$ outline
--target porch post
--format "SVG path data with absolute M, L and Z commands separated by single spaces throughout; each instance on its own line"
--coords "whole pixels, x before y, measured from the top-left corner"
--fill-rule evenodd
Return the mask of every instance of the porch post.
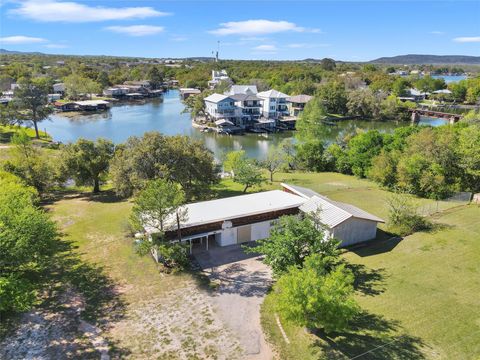
M 190 256 L 192 253 L 192 239 L 189 239 L 190 251 Z
M 208 242 L 209 244 L 209 238 L 207 234 L 206 239 L 206 250 L 208 251 L 209 246 Z

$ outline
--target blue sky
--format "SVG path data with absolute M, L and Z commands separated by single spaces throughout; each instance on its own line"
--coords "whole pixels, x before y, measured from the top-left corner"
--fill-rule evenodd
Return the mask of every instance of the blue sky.
M 441 54 L 480 55 L 480 0 L 462 1 L 386 1 L 258 0 L 189 1 L 181 0 L 155 1 L 35 0 L 2 0 L 0 7 L 0 47 L 10 50 L 39 51 L 48 53 L 158 57 L 210 56 L 220 40 L 220 57 L 230 59 L 298 59 L 331 57 L 339 60 L 356 61 L 370 60 L 379 57 L 411 53 L 424 54 Z

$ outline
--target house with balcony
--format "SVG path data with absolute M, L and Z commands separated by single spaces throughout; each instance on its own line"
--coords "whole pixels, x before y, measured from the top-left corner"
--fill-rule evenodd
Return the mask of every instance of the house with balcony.
M 225 95 L 229 96 L 239 94 L 254 95 L 258 93 L 256 85 L 232 85 L 229 90 L 225 92 Z
M 252 94 L 235 94 L 228 97 L 233 99 L 235 103 L 238 124 L 244 127 L 248 126 L 254 122 L 258 121 L 261 116 L 262 112 L 262 99 Z
M 297 95 L 287 98 L 287 105 L 289 113 L 290 116 L 295 117 L 299 116 L 308 102 L 313 98 L 312 96 L 301 94 L 302 95 Z
M 287 104 L 287 100 L 290 96 L 273 89 L 261 92 L 260 92 L 255 95 L 263 100 L 262 113 L 263 117 L 270 119 L 278 119 L 284 116 L 289 116 L 289 112 Z
M 216 86 L 222 82 L 230 83 L 231 85 L 232 81 L 225 70 L 212 70 L 212 78 L 213 79 L 208 82 L 209 88 L 213 90 Z
M 210 95 L 204 99 L 205 105 L 205 113 L 209 119 L 215 122 L 221 120 L 225 120 L 234 124 L 238 124 L 237 119 L 237 108 L 235 105 L 235 100 L 228 96 L 221 94 L 215 94 Z

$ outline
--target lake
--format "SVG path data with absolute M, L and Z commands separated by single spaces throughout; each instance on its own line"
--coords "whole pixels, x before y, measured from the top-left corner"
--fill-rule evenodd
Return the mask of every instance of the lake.
M 468 77 L 464 75 L 433 75 L 432 78 L 442 78 L 444 79 L 446 84 L 452 83 L 453 82 L 457 82 L 463 80 L 464 80 Z
M 248 134 L 235 136 L 221 135 L 214 133 L 204 133 L 192 127 L 189 113 L 181 113 L 184 108 L 177 90 L 171 90 L 164 94 L 163 100 L 159 99 L 150 100 L 143 104 L 123 104 L 115 105 L 106 112 L 87 114 L 59 113 L 52 115 L 49 121 L 41 122 L 40 127 L 52 135 L 54 140 L 65 143 L 75 141 L 79 138 L 94 139 L 101 137 L 109 139 L 116 143 L 124 142 L 128 137 L 135 135 L 139 136 L 148 131 L 158 131 L 167 135 L 185 135 L 202 140 L 209 149 L 214 152 L 217 159 L 225 152 L 242 149 L 251 157 L 260 159 L 264 158 L 270 146 L 279 144 L 283 139 L 293 137 L 293 131 L 270 134 L 266 137 L 256 134 Z M 357 120 L 341 121 L 335 126 L 326 126 L 326 141 L 334 141 L 340 135 L 346 132 L 353 132 L 356 128 L 365 130 L 376 129 L 382 132 L 388 132 L 400 125 L 407 125 L 393 122 L 378 122 Z

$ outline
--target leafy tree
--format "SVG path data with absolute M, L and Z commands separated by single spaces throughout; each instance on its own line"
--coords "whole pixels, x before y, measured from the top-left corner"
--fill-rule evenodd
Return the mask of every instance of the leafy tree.
M 90 95 L 93 93 L 98 93 L 102 90 L 100 84 L 93 80 L 87 77 L 82 76 L 78 74 L 74 73 L 64 78 L 65 90 L 66 97 L 72 100 L 76 100 L 80 98 L 81 95 Z
M 64 180 L 58 172 L 58 168 L 54 166 L 50 158 L 44 156 L 39 148 L 34 147 L 30 138 L 25 131 L 20 131 L 12 136 L 12 142 L 13 146 L 10 151 L 10 157 L 3 165 L 3 169 L 16 175 L 22 179 L 26 185 L 33 186 L 37 191 L 41 193 L 51 188 Z
M 135 229 L 143 229 L 147 228 L 157 230 L 149 239 L 143 240 L 137 248 L 138 252 L 143 255 L 152 253 L 158 262 L 161 260 L 168 268 L 177 267 L 184 267 L 188 262 L 186 250 L 183 245 L 170 243 L 165 237 L 165 232 L 179 229 L 180 223 L 186 219 L 188 215 L 181 207 L 185 201 L 185 194 L 179 185 L 164 179 L 157 179 L 149 181 L 144 189 L 140 191 L 137 197 L 135 198 L 131 216 L 131 222 Z
M 462 129 L 460 132 L 459 137 L 458 149 L 457 149 L 459 161 L 459 166 L 463 171 L 463 184 L 467 190 L 468 189 L 474 192 L 480 191 L 480 126 L 477 125 Z
M 407 92 L 407 88 L 410 86 L 410 82 L 406 79 L 401 77 L 397 77 L 399 78 L 396 78 L 392 85 L 392 94 L 398 97 L 406 96 Z
M 186 194 L 186 199 L 205 198 L 209 194 L 210 186 L 218 181 L 217 172 L 212 153 L 207 149 L 203 143 L 186 136 L 177 136 L 169 137 L 156 132 L 147 132 L 141 137 L 130 137 L 126 143 L 117 147 L 114 158 L 110 167 L 110 171 L 117 195 L 130 196 L 135 191 L 141 190 L 149 180 L 164 178 L 179 183 Z
M 389 215 L 388 216 L 388 225 L 391 230 L 403 236 L 408 235 L 414 232 L 430 228 L 431 224 L 417 213 L 417 207 L 413 200 L 409 195 L 398 193 L 394 193 L 387 198 Z
M 279 279 L 275 287 L 277 299 L 277 309 L 286 319 L 298 325 L 313 329 L 322 329 L 327 333 L 342 331 L 348 327 L 348 323 L 359 313 L 359 307 L 354 299 L 354 275 L 342 264 L 328 270 L 327 264 L 329 259 L 318 254 L 313 254 L 305 258 L 304 268 L 290 267 L 288 272 Z
M 330 238 L 326 239 L 324 229 L 318 220 L 318 215 L 308 216 L 301 219 L 296 216 L 282 216 L 271 230 L 269 238 L 257 241 L 257 246 L 250 248 L 245 248 L 245 252 L 250 252 L 259 253 L 265 255 L 264 262 L 270 266 L 275 276 L 279 276 L 286 272 L 292 266 L 300 268 L 302 267 L 307 256 L 315 253 L 327 258 L 332 264 L 339 258 L 338 241 Z
M 37 293 L 43 280 L 42 274 L 50 264 L 53 256 L 59 249 L 58 233 L 55 224 L 46 213 L 37 207 L 38 197 L 36 191 L 30 187 L 26 187 L 18 177 L 4 172 L 0 172 L 0 252 L 3 256 L 0 256 L 0 312 L 9 311 L 24 311 L 30 309 L 37 297 Z
M 233 176 L 235 173 L 235 169 L 239 167 L 241 163 L 247 160 L 246 154 L 244 150 L 238 150 L 236 151 L 232 151 L 227 153 L 225 157 L 225 159 L 223 163 L 224 171 L 229 172 L 231 172 Z
M 89 185 L 93 186 L 93 192 L 96 193 L 100 191 L 100 182 L 103 176 L 107 174 L 110 162 L 114 154 L 114 144 L 109 140 L 100 138 L 95 141 L 80 139 L 75 143 L 67 145 L 63 148 L 62 152 L 63 164 L 65 168 L 65 172 L 74 178 L 75 182 L 80 185 Z
M 371 164 L 372 158 L 380 153 L 383 145 L 383 136 L 376 130 L 371 130 L 364 133 L 361 133 L 352 138 L 348 144 L 347 154 L 352 170 L 353 174 L 359 177 L 365 177 L 368 169 Z
M 318 140 L 316 141 L 310 141 L 298 144 L 296 148 L 297 152 L 296 156 L 301 168 L 311 171 L 315 171 L 319 172 L 327 170 L 327 163 L 324 157 L 324 146 L 323 142 Z
M 340 114 L 347 114 L 347 94 L 345 89 L 345 85 L 341 82 L 336 81 L 332 81 L 324 85 L 320 86 L 317 92 L 318 96 L 323 100 L 324 105 L 326 109 L 329 113 Z
M 265 160 L 262 161 L 262 166 L 269 172 L 270 176 L 270 182 L 273 182 L 273 174 L 279 171 L 285 162 L 285 158 L 284 154 L 281 149 L 275 146 L 271 146 L 268 151 Z
M 20 123 L 29 122 L 33 123 L 37 139 L 39 139 L 38 123 L 48 118 L 49 115 L 53 112 L 52 108 L 48 106 L 48 88 L 45 83 L 43 83 L 39 80 L 34 81 L 28 78 L 19 81 L 19 86 L 15 91 L 13 101 L 16 111 L 15 115 L 16 121 Z
M 245 193 L 250 188 L 262 184 L 265 180 L 261 170 L 251 159 L 247 159 L 239 162 L 233 170 L 234 174 L 233 181 L 238 183 L 244 186 L 243 192 Z
M 379 118 L 381 110 L 380 105 L 380 98 L 376 96 L 370 89 L 360 89 L 349 92 L 347 96 L 348 100 L 347 105 L 348 112 L 350 115 L 359 116 L 363 118 Z
M 295 149 L 295 145 L 292 139 L 287 138 L 287 139 L 282 140 L 280 144 L 280 150 L 283 154 L 287 170 L 294 170 L 297 166 L 296 162 Z
M 321 64 L 322 69 L 326 70 L 327 71 L 331 71 L 335 70 L 336 66 L 335 60 L 334 60 L 330 58 L 325 58 L 323 59 L 322 59 L 320 64 Z
M 108 73 L 104 71 L 101 71 L 96 79 L 96 82 L 99 84 L 102 89 L 106 88 L 111 85 L 109 78 Z
M 150 82 L 151 85 L 153 89 L 158 89 L 161 85 L 163 82 L 163 76 L 157 66 L 152 66 L 149 70 L 147 74 L 147 78 Z
M 213 93 L 211 90 L 204 90 L 202 93 L 197 95 L 188 97 L 184 102 L 185 108 L 182 112 L 190 112 L 190 113 L 193 119 L 194 118 L 200 116 L 206 116 L 206 111 L 204 99 L 206 97 Z
M 318 97 L 314 97 L 312 100 L 307 103 L 304 109 L 296 123 L 296 138 L 302 141 L 318 140 L 324 137 L 326 129 L 325 128 L 325 124 L 322 122 L 327 118 L 327 113 L 324 105 L 322 99 Z
M 392 188 L 395 186 L 397 179 L 397 170 L 398 160 L 400 156 L 400 152 L 394 151 L 389 152 L 382 149 L 381 153 L 372 159 L 372 163 L 371 167 L 367 170 L 367 177 L 380 184 L 385 187 Z

